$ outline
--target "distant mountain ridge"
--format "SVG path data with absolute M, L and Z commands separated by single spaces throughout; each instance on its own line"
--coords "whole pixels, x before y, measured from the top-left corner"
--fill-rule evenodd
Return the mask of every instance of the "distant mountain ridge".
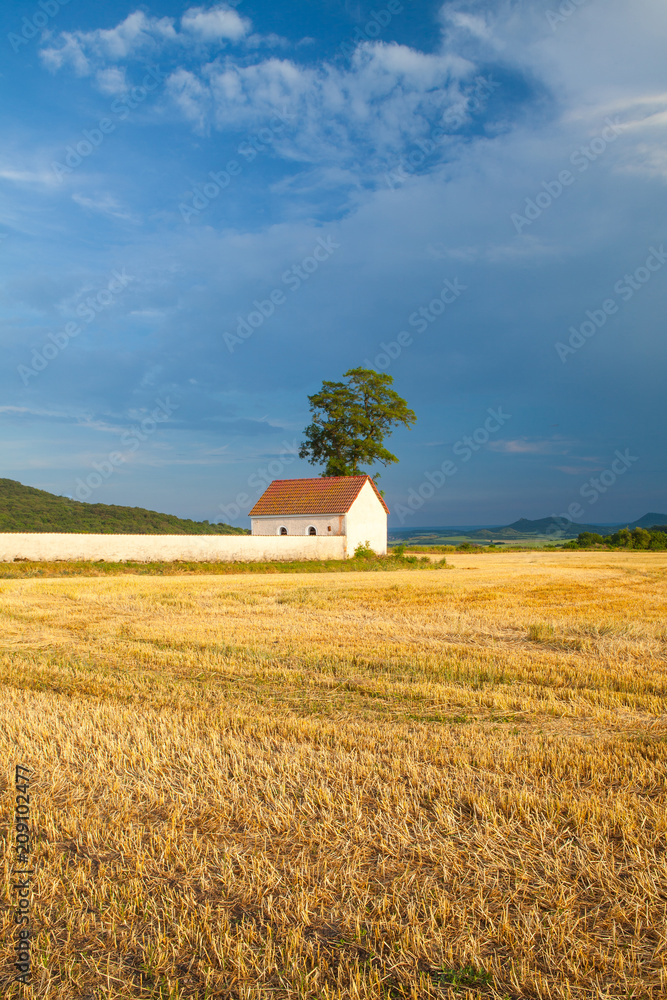
M 0 532 L 35 532 L 125 534 L 196 534 L 215 535 L 248 534 L 248 530 L 224 524 L 210 524 L 206 521 L 199 522 L 145 509 L 102 504 L 83 503 L 27 486 L 9 479 L 0 479 Z
M 637 527 L 650 528 L 667 524 L 667 514 L 655 513 L 648 513 L 632 522 L 623 522 L 603 525 L 568 522 L 553 516 L 536 519 L 521 518 L 509 525 L 478 528 L 440 527 L 402 529 L 390 529 L 389 536 L 392 541 L 404 541 L 416 544 L 432 544 L 439 540 L 443 541 L 450 537 L 463 537 L 473 540 L 485 541 L 498 540 L 518 541 L 536 538 L 552 537 L 554 541 L 576 538 L 581 532 L 593 532 L 604 536 L 626 527 L 631 530 Z
M 552 535 L 556 538 L 574 537 L 585 531 L 607 535 L 621 528 L 627 527 L 631 530 L 637 527 L 649 528 L 667 521 L 667 514 L 649 513 L 632 522 L 619 523 L 614 525 L 583 524 L 572 522 L 567 522 L 552 516 L 534 520 L 522 518 L 507 526 L 496 529 L 480 529 L 476 531 L 470 532 L 470 536 L 482 539 L 499 538 L 520 538 L 524 536 L 539 536 Z
M 648 528 L 663 526 L 667 521 L 667 515 L 654 513 L 649 513 L 628 525 L 623 524 L 616 526 L 616 530 L 622 527 L 629 527 L 631 530 L 637 527 Z M 608 530 L 604 533 L 609 533 Z

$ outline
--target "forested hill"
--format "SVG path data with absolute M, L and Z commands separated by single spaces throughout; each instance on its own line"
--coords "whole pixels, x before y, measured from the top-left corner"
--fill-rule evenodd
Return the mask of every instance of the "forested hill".
M 233 527 L 227 524 L 210 524 L 206 521 L 199 522 L 144 509 L 111 505 L 83 503 L 27 486 L 9 479 L 0 479 L 0 532 L 37 532 L 135 534 L 248 534 L 247 529 Z

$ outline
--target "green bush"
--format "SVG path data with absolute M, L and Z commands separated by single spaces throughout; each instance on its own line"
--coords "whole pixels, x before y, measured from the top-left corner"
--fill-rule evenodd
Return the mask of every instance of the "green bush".
M 590 532 L 581 532 L 576 539 L 565 543 L 562 547 L 567 550 L 597 547 L 604 547 L 612 549 L 667 551 L 667 533 L 662 530 L 638 528 L 631 530 L 627 526 L 608 536 L 603 536 Z
M 367 540 L 365 543 L 361 543 L 355 548 L 354 559 L 363 560 L 370 560 L 378 558 L 377 554 L 370 548 L 370 544 Z

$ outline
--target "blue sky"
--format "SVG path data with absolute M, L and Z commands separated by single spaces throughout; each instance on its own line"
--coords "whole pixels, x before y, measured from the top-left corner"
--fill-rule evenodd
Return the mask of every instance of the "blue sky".
M 562 3 L 300 0 L 281 5 L 260 0 L 216 5 L 9 1 L 1 10 L 0 279 L 2 347 L 2 476 L 64 495 L 247 525 L 246 511 L 269 479 L 318 474 L 294 455 L 309 417 L 307 396 L 351 367 L 369 365 L 388 372 L 419 418 L 413 429 L 397 431 L 387 442 L 401 462 L 380 472 L 394 526 L 490 523 L 573 511 L 575 521 L 610 522 L 666 510 L 665 297 L 667 290 L 666 9 L 662 0 L 566 0 Z

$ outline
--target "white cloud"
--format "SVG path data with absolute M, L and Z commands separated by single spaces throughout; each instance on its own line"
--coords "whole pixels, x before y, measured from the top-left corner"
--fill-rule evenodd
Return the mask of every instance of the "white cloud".
M 339 165 L 359 159 L 360 148 L 386 166 L 400 155 L 407 144 L 427 135 L 446 110 L 459 109 L 465 119 L 467 102 L 463 89 L 476 70 L 473 62 L 448 49 L 428 54 L 398 43 L 363 42 L 357 46 L 348 65 L 329 64 L 305 65 L 272 55 L 239 60 L 231 56 L 211 62 L 201 45 L 243 41 L 247 51 L 260 47 L 284 47 L 285 40 L 276 35 L 250 34 L 251 22 L 226 6 L 209 7 L 192 7 L 184 11 L 178 29 L 171 17 L 157 18 L 136 10 L 114 28 L 62 34 L 41 52 L 42 59 L 53 72 L 67 65 L 80 75 L 96 73 L 97 86 L 107 94 L 124 93 L 127 83 L 119 62 L 154 54 L 170 46 L 181 64 L 170 72 L 166 89 L 179 113 L 199 131 L 262 127 L 275 114 L 292 115 L 296 126 L 288 137 L 287 130 L 275 144 L 277 152 L 288 158 L 312 163 L 327 157 Z M 185 63 L 178 47 L 191 58 Z
M 149 52 L 155 53 L 170 45 L 179 45 L 187 49 L 194 43 L 219 43 L 223 41 L 239 42 L 247 35 L 252 23 L 227 7 L 218 6 L 208 9 L 201 7 L 187 9 L 181 19 L 181 31 L 176 30 L 173 17 L 150 17 L 140 10 L 132 12 L 114 28 L 89 31 L 62 32 L 54 43 L 40 50 L 40 58 L 52 73 L 69 66 L 79 75 L 88 75 L 95 69 L 105 70 L 107 64 L 142 56 Z
M 619 161 L 619 169 L 624 172 L 659 178 L 667 180 L 667 156 L 665 140 L 667 136 L 667 93 L 662 92 L 637 96 L 631 100 L 619 101 L 609 113 L 617 112 L 627 139 L 625 152 Z
M 177 35 L 171 18 L 149 18 L 141 11 L 134 11 L 113 29 L 98 29 L 88 32 L 63 32 L 59 37 L 61 45 L 43 48 L 39 53 L 46 66 L 54 72 L 68 65 L 72 67 L 78 75 L 88 75 L 92 70 L 93 66 L 103 68 L 106 62 L 112 63 L 131 58 L 147 50 L 154 50 L 169 42 L 177 41 Z
M 446 7 L 443 12 L 445 17 L 451 21 L 456 27 L 462 29 L 479 38 L 487 40 L 492 37 L 488 26 L 483 18 L 458 11 L 449 11 Z
M 48 47 L 40 50 L 40 57 L 48 69 L 54 72 L 68 65 L 72 67 L 77 75 L 81 76 L 88 75 L 91 70 L 89 61 L 83 50 L 82 44 L 79 37 L 68 32 L 64 32 L 59 36 L 62 44 L 58 47 Z
M 126 92 L 128 88 L 124 68 L 112 67 L 96 71 L 96 77 L 97 85 L 102 92 L 111 95 L 118 95 Z
M 530 4 L 517 4 L 512 0 L 500 0 L 487 13 L 487 22 L 492 35 L 491 51 L 501 50 L 506 63 L 528 70 L 548 88 L 564 109 L 569 111 L 621 101 L 644 93 L 664 76 L 664 54 L 667 43 L 667 25 L 663 0 L 635 0 L 629 7 L 626 0 L 591 0 L 572 9 L 571 15 L 553 32 L 546 18 L 546 10 L 559 7 L 551 0 Z
M 132 214 L 122 207 L 118 201 L 111 194 L 106 194 L 96 198 L 92 198 L 79 193 L 72 194 L 72 200 L 83 208 L 114 218 L 126 221 L 138 222 L 138 220 Z
M 634 148 L 634 155 L 633 159 L 628 158 L 622 168 L 625 172 L 639 174 L 650 177 L 657 177 L 667 181 L 667 150 L 664 143 L 655 144 L 641 143 Z
M 305 110 L 304 102 L 309 91 L 315 90 L 317 86 L 317 71 L 302 68 L 287 60 L 271 58 L 248 67 L 229 63 L 223 70 L 210 72 L 209 80 L 201 83 L 201 93 L 211 98 L 217 127 L 242 127 L 262 122 L 268 117 L 289 107 L 295 113 Z
M 56 185 L 57 181 L 52 171 L 44 169 L 31 170 L 29 169 L 19 169 L 9 166 L 0 166 L 0 179 L 21 184 L 34 184 L 52 187 Z
M 238 41 L 247 34 L 250 26 L 250 21 L 245 18 L 241 18 L 235 10 L 219 6 L 210 9 L 198 8 L 189 8 L 181 18 L 181 29 L 204 41 L 218 41 L 224 39 Z
M 8 414 L 34 416 L 47 417 L 60 417 L 64 415 L 57 411 L 46 410 L 27 407 L 22 407 L 10 405 L 0 405 L 0 414 Z
M 496 452 L 508 454 L 567 454 L 568 450 L 568 445 L 560 441 L 548 440 L 531 440 L 526 437 L 512 440 L 503 440 L 493 441 L 488 444 L 489 449 Z
M 262 35 L 258 33 L 253 33 L 244 40 L 246 45 L 249 49 L 262 47 L 271 48 L 288 48 L 292 45 L 288 39 L 273 33 Z
M 148 18 L 141 10 L 130 14 L 129 16 L 115 28 L 108 30 L 99 30 L 83 37 L 91 38 L 104 56 L 113 61 L 128 58 L 144 48 L 153 46 L 156 42 L 173 41 L 177 37 L 171 18 Z
M 474 64 L 449 53 L 425 54 L 399 44 L 365 43 L 358 47 L 348 67 L 325 64 L 303 66 L 289 59 L 271 56 L 247 65 L 228 57 L 222 65 L 208 65 L 198 72 L 180 70 L 172 76 L 169 88 L 183 114 L 200 128 L 207 119 L 217 130 L 261 128 L 276 116 L 289 123 L 287 128 L 277 129 L 273 149 L 284 158 L 310 163 L 328 162 L 333 166 L 367 163 L 374 173 L 380 163 L 386 169 L 401 157 L 407 145 L 427 136 L 448 111 L 466 106 L 465 90 L 474 74 Z
M 199 130 L 203 129 L 207 116 L 208 91 L 195 74 L 185 69 L 180 69 L 170 75 L 166 83 L 166 90 L 184 118 L 191 122 Z

